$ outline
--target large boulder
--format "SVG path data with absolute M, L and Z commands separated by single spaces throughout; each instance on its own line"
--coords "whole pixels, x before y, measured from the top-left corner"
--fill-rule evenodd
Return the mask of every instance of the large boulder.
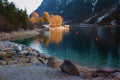
M 60 67 L 61 70 L 66 73 L 72 75 L 80 75 L 80 71 L 78 67 L 73 63 L 69 60 L 64 60 L 64 62 Z
M 47 66 L 54 68 L 59 68 L 60 67 L 60 63 L 58 59 L 54 57 L 51 57 L 48 59 Z

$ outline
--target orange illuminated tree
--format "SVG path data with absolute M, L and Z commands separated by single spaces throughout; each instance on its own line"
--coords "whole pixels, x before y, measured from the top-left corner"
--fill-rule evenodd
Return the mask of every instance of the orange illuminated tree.
M 62 25 L 63 19 L 61 16 L 57 15 L 51 15 L 49 20 L 50 26 L 51 27 L 60 27 Z

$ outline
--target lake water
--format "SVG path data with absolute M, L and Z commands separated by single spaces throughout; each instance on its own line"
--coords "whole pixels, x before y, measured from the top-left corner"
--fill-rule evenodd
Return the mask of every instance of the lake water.
M 74 63 L 79 64 L 85 66 L 87 66 L 97 68 L 105 67 L 114 68 L 120 68 L 120 28 L 110 27 L 102 27 L 98 28 L 98 27 L 85 28 L 71 27 L 70 30 L 61 30 L 45 31 L 41 31 L 41 33 L 39 36 L 31 38 L 15 40 L 14 42 L 24 44 L 33 48 L 36 49 L 42 53 L 49 54 L 63 60 L 66 59 L 72 60 Z

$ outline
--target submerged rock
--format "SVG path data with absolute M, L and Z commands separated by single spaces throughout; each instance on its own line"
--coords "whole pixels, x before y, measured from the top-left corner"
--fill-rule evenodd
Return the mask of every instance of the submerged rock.
M 58 59 L 54 57 L 51 57 L 48 59 L 47 66 L 54 68 L 59 68 L 60 67 L 60 63 Z
M 78 67 L 73 63 L 69 60 L 64 60 L 64 62 L 60 67 L 61 70 L 66 73 L 72 75 L 79 75 L 80 73 L 80 71 Z

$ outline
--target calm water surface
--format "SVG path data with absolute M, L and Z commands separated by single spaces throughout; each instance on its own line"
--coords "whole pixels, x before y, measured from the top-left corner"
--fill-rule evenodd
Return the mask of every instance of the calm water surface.
M 99 68 L 103 67 L 116 68 L 120 68 L 120 28 L 100 27 L 102 28 L 70 28 L 70 30 L 66 30 L 46 31 L 41 31 L 41 33 L 39 36 L 31 38 L 15 40 L 14 42 L 24 44 L 31 47 L 36 49 L 42 53 L 49 54 L 63 60 L 65 59 L 69 59 L 78 64 L 91 67 Z

